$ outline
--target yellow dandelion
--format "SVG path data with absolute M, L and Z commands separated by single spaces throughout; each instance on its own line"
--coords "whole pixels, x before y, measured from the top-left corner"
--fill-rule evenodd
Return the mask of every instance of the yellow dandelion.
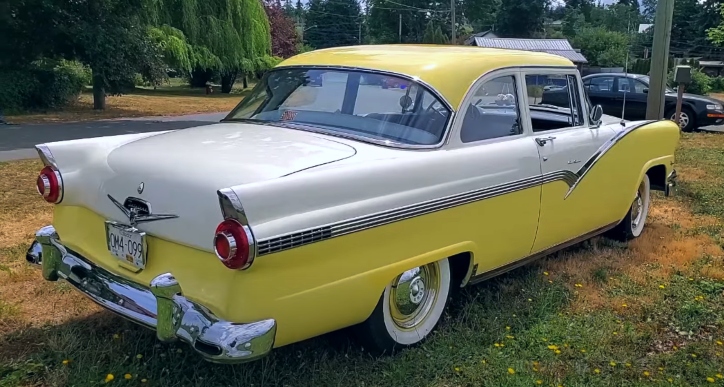
M 119 339 L 120 337 L 121 336 L 117 333 L 116 333 L 114 334 L 113 335 L 113 339 Z
M 511 331 L 511 327 L 510 326 L 506 326 L 505 329 L 509 331 L 510 329 Z
M 547 281 L 552 284 L 554 282 L 551 280 Z
M 632 366 L 631 363 L 626 363 L 625 366 L 627 367 L 631 367 Z
M 555 354 L 559 354 L 562 352 L 559 350 L 555 350 L 554 352 Z
M 724 378 L 724 376 L 721 374 L 716 374 L 715 376 L 719 379 L 720 379 Z
M 550 274 L 547 272 L 543 272 L 544 275 L 547 276 Z
M 65 358 L 62 362 L 63 365 L 68 365 L 70 362 L 70 360 L 66 359 Z
M 507 372 L 512 375 L 515 374 L 515 370 L 512 368 L 508 368 Z
M 628 305 L 624 303 L 623 305 L 622 303 L 622 307 L 626 308 L 627 306 L 628 308 Z
M 609 363 L 611 367 L 614 367 L 618 364 L 613 361 L 612 361 Z
M 724 345 L 724 343 L 722 341 L 718 340 L 717 339 L 716 344 L 720 346 Z
M 538 385 L 540 385 L 544 382 L 541 380 L 536 380 L 536 382 L 534 382 Z
M 646 377 L 650 376 L 650 373 L 647 371 L 645 371 L 644 370 L 643 375 Z
M 716 382 L 714 381 L 716 380 L 712 377 L 708 377 L 706 378 L 707 382 L 712 383 Z
M 660 371 L 664 371 L 664 368 L 663 367 L 659 367 L 658 370 Z
M 548 345 L 547 348 L 551 350 L 556 350 L 559 348 L 555 345 Z
M 500 347 L 501 345 L 498 343 L 494 343 L 495 348 L 496 347 Z
M 690 278 L 692 277 L 688 278 L 689 281 L 694 281 L 694 278 Z
M 532 365 L 536 367 L 539 366 L 539 362 L 538 361 L 534 361 L 533 360 Z
M 532 302 L 532 298 L 531 300 L 529 297 L 528 302 Z
M 692 353 L 691 356 L 693 358 L 697 358 L 697 355 L 694 353 Z
M 105 378 L 105 382 L 107 383 L 113 381 L 114 379 L 114 375 L 112 374 L 107 374 Z
M 124 376 L 125 379 L 128 380 L 132 379 L 132 375 L 128 373 L 127 372 Z
M 582 353 L 586 353 L 586 349 L 581 349 L 580 352 Z
M 485 359 L 483 359 L 482 361 L 481 359 L 481 364 L 486 364 L 487 363 Z
M 600 372 L 600 369 L 596 368 L 595 370 L 594 368 L 594 373 L 599 374 L 600 374 L 601 370 Z
M 613 334 L 614 335 L 618 335 L 618 332 L 614 331 Z
M 660 290 L 661 289 L 665 289 L 665 285 L 659 285 Z
M 534 366 L 532 370 L 535 372 L 539 372 L 539 369 L 535 367 Z
M 455 367 L 454 369 L 456 372 L 460 372 L 461 370 L 459 367 Z
M 678 348 L 675 344 L 673 347 L 673 351 L 674 349 L 675 351 L 679 349 Z
M 547 342 L 549 340 L 546 338 L 542 338 L 543 343 L 544 342 Z
M 667 381 L 671 383 L 673 383 L 673 379 L 672 378 L 668 378 Z
M 506 338 L 509 339 L 514 339 L 514 336 L 510 335 L 506 335 Z
M 584 285 L 578 283 L 574 285 L 575 287 L 582 288 L 583 286 Z

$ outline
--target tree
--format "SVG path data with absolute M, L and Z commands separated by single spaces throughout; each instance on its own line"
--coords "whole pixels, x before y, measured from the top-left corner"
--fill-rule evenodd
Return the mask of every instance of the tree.
M 655 17 L 656 9 L 658 1 L 656 0 L 642 0 L 641 2 L 642 14 L 645 20 L 650 23 L 653 23 L 654 17 Z
M 150 25 L 172 27 L 182 32 L 190 46 L 193 60 L 192 85 L 204 85 L 215 73 L 221 77 L 222 92 L 229 93 L 239 74 L 246 80 L 246 75 L 267 69 L 275 63 L 275 59 L 271 56 L 271 40 L 269 23 L 263 5 L 257 0 L 169 0 L 165 1 L 145 0 L 151 2 L 146 8 L 146 20 Z
M 488 30 L 493 28 L 496 23 L 497 15 L 501 4 L 501 0 L 467 0 L 462 3 L 463 13 L 470 23 L 476 33 L 477 32 Z
M 310 0 L 308 10 L 306 16 L 306 25 L 315 27 L 311 28 L 304 34 L 306 43 L 316 48 L 323 48 L 359 44 L 359 34 L 361 26 L 361 15 L 359 3 L 355 0 Z
M 624 66 L 629 48 L 629 40 L 628 35 L 620 32 L 610 31 L 602 27 L 585 27 L 576 34 L 572 41 L 573 45 L 581 49 L 581 53 L 588 59 L 590 65 L 594 66 L 609 67 L 615 67 Z
M 449 42 L 447 36 L 443 33 L 440 25 L 436 25 L 431 21 L 429 21 L 424 33 L 422 42 L 426 44 L 448 44 Z
M 543 23 L 543 19 L 549 0 L 505 0 L 501 4 L 497 17 L 496 31 L 505 37 L 518 38 L 533 38 L 541 36 L 544 32 Z
M 271 29 L 272 55 L 283 58 L 287 58 L 292 56 L 297 53 L 298 37 L 294 22 L 281 5 L 279 0 L 266 0 L 264 5 Z M 286 1 L 290 3 L 290 0 Z

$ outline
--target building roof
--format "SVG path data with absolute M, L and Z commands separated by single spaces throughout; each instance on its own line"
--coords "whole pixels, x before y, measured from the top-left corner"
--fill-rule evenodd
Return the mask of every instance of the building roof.
M 277 66 L 336 66 L 367 69 L 396 73 L 418 78 L 435 89 L 456 109 L 470 86 L 483 74 L 499 68 L 529 65 L 552 66 L 575 66 L 572 62 L 560 56 L 537 52 L 480 48 L 472 46 L 444 45 L 397 45 L 368 45 L 337 47 L 306 52 L 285 60 Z
M 587 59 L 579 52 L 576 51 L 566 39 L 526 39 L 504 38 L 489 38 L 475 37 L 475 45 L 479 47 L 522 50 L 527 51 L 543 52 L 562 56 L 570 60 L 575 63 L 588 63 Z

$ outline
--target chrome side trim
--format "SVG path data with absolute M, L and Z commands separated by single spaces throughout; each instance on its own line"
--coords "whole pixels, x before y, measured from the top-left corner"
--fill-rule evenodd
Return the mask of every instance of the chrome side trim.
M 28 252 L 31 261 L 42 263 L 43 278 L 52 281 L 63 279 L 93 301 L 107 309 L 133 322 L 156 331 L 159 340 L 165 342 L 182 341 L 188 344 L 208 362 L 234 364 L 256 360 L 270 353 L 274 344 L 277 326 L 275 319 L 268 319 L 247 323 L 239 323 L 222 320 L 209 311 L 205 306 L 195 303 L 183 296 L 182 288 L 172 274 L 166 273 L 155 277 L 147 287 L 118 276 L 99 267 L 62 245 L 53 226 L 47 226 L 36 232 L 36 238 Z
M 619 222 L 615 222 L 603 227 L 544 250 L 519 260 L 479 274 L 474 274 L 467 284 L 472 285 L 497 276 L 520 267 L 551 254 L 584 241 L 613 229 Z
M 51 166 L 56 169 L 58 168 L 57 163 L 49 148 L 46 144 L 39 144 L 35 146 L 35 147 L 39 157 L 45 166 Z
M 615 145 L 621 141 L 625 137 L 637 129 L 654 122 L 657 120 L 648 120 L 625 128 L 616 134 L 610 139 L 603 144 L 599 148 L 576 173 L 576 181 L 569 189 L 564 198 L 568 198 L 578 185 L 580 182 L 592 168 L 595 164 L 599 162 L 604 155 Z
M 675 188 L 677 185 L 677 180 L 678 176 L 676 171 L 674 168 L 672 171 L 666 178 L 664 190 L 664 195 L 667 197 L 671 196 L 674 194 Z
M 249 242 L 249 259 L 246 265 L 240 270 L 244 270 L 250 267 L 258 255 L 258 243 L 249 224 L 247 216 L 240 199 L 236 193 L 230 188 L 225 188 L 217 191 L 217 194 L 221 211 L 224 219 L 233 219 L 239 222 L 243 227 Z
M 261 256 L 360 231 L 423 215 L 530 188 L 535 186 L 558 181 L 566 183 L 569 188 L 563 200 L 567 199 L 595 164 L 616 144 L 629 134 L 637 129 L 656 121 L 646 121 L 626 128 L 615 135 L 598 149 L 577 172 L 562 170 L 482 189 L 457 194 L 380 212 L 373 214 L 277 236 L 257 241 L 257 256 Z
M 258 241 L 258 256 L 261 256 L 348 234 L 439 211 L 522 190 L 550 182 L 562 181 L 569 185 L 575 184 L 576 176 L 572 171 L 558 171 L 549 174 L 536 176 L 487 188 L 462 193 L 377 213 L 293 233 L 270 238 Z

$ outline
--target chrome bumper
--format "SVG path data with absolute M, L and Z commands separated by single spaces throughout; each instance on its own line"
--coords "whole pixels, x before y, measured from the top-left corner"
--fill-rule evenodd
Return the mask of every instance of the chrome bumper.
M 664 193 L 666 197 L 668 197 L 674 194 L 674 190 L 676 186 L 677 182 L 677 173 L 675 169 L 667 176 L 664 189 Z
M 164 342 L 172 342 L 178 339 L 189 344 L 206 360 L 217 363 L 241 363 L 255 360 L 268 354 L 272 349 L 276 333 L 276 322 L 272 319 L 243 324 L 220 320 L 206 308 L 185 298 L 178 282 L 170 273 L 160 275 L 151 281 L 150 287 L 145 287 L 117 276 L 93 264 L 61 244 L 59 237 L 52 226 L 47 226 L 36 232 L 36 238 L 27 253 L 26 259 L 32 263 L 42 265 L 42 275 L 48 281 L 65 280 L 98 304 L 140 325 L 156 330 L 158 339 Z

